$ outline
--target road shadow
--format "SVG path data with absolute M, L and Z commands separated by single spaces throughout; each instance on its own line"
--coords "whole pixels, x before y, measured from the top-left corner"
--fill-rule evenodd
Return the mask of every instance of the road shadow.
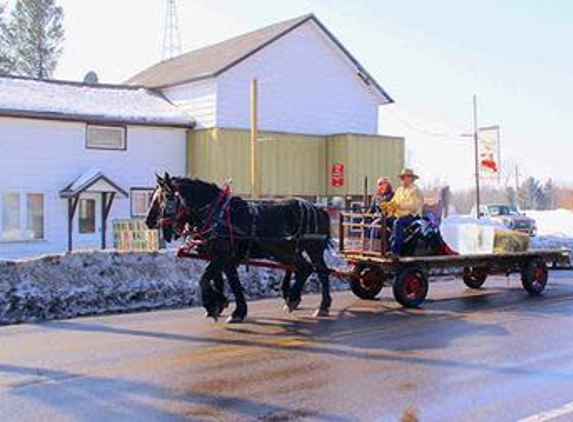
M 67 415 L 79 421 L 94 422 L 123 420 L 146 421 L 166 420 L 173 421 L 235 420 L 239 417 L 262 421 L 279 421 L 298 420 L 306 418 L 319 421 L 348 422 L 349 419 L 332 414 L 301 408 L 291 408 L 270 404 L 257 400 L 200 392 L 181 391 L 145 382 L 122 378 L 109 378 L 38 367 L 14 365 L 0 363 L 0 373 L 29 376 L 33 379 L 11 387 L 8 394 L 39 402 L 55 410 L 61 415 Z M 154 400 L 168 401 L 190 406 L 183 414 L 167 411 L 164 406 L 157 406 L 143 401 Z
M 502 312 L 543 314 L 544 305 L 556 300 L 565 301 L 573 298 L 572 291 L 551 291 L 544 297 L 530 298 L 520 290 L 496 288 L 475 293 L 468 291 L 458 297 L 429 302 L 423 310 L 407 310 L 400 308 L 390 299 L 366 302 L 358 300 L 331 317 L 317 320 L 312 318 L 289 315 L 282 317 L 264 315 L 251 318 L 241 326 L 221 326 L 203 335 L 168 333 L 120 327 L 89 322 L 60 321 L 41 324 L 50 329 L 95 332 L 142 337 L 157 340 L 187 343 L 194 347 L 204 345 L 214 345 L 255 348 L 293 355 L 307 353 L 328 357 L 395 363 L 501 374 L 530 375 L 562 381 L 573 381 L 573 374 L 555 371 L 538 370 L 519 365 L 491 364 L 479 361 L 473 362 L 440 357 L 427 357 L 415 352 L 445 349 L 462 338 L 483 336 L 489 341 L 508 336 L 508 332 L 501 324 L 472 320 L 472 315 L 481 312 Z

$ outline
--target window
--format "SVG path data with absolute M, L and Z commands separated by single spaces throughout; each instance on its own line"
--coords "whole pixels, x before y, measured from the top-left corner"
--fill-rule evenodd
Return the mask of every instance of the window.
M 79 233 L 84 234 L 88 234 L 95 233 L 96 229 L 96 201 L 93 199 L 80 199 L 79 202 L 78 218 L 79 228 Z
M 130 193 L 131 203 L 131 211 L 132 217 L 143 217 L 147 214 L 152 198 L 154 190 L 147 188 L 132 188 Z
M 125 136 L 126 130 L 124 127 L 105 126 L 99 126 L 89 125 L 87 128 L 87 147 L 97 149 L 122 150 L 126 148 Z
M 20 193 L 4 193 L 2 196 L 2 238 L 5 240 L 19 240 L 21 236 L 20 215 L 21 215 L 20 202 Z
M 0 238 L 6 241 L 15 241 L 38 240 L 44 239 L 44 194 L 32 193 L 22 194 L 18 192 L 6 192 L 1 195 L 1 215 Z
M 44 239 L 44 198 L 42 194 L 27 194 L 27 237 L 30 239 Z

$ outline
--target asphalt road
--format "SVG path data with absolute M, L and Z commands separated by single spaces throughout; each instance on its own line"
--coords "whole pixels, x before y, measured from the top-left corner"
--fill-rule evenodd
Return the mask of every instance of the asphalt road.
M 363 302 L 346 293 L 335 294 L 332 316 L 318 321 L 309 317 L 319 297 L 305 296 L 303 309 L 292 315 L 285 315 L 278 299 L 253 302 L 247 324 L 231 326 L 204 320 L 200 308 L 88 318 L 0 328 L 0 421 L 68 421 L 245 420 L 398 421 L 407 412 L 413 421 L 513 421 L 531 417 L 529 421 L 573 421 L 573 317 L 573 273 L 559 273 L 543 297 L 529 298 L 519 287 L 517 280 L 494 279 L 480 292 L 467 291 L 460 281 L 434 283 L 430 290 L 430 298 L 423 310 L 402 310 L 385 291 L 381 301 Z

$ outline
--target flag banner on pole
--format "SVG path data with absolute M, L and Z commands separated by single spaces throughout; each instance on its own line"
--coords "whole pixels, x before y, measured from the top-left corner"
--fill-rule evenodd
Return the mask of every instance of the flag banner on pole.
M 490 180 L 499 179 L 500 175 L 500 147 L 499 126 L 492 126 L 494 127 L 480 128 L 479 131 L 479 158 L 480 178 Z

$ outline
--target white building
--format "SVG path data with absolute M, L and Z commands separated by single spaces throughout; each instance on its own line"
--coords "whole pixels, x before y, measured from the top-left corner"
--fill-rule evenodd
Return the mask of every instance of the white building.
M 377 137 L 379 107 L 393 100 L 315 16 L 308 15 L 270 26 L 157 64 L 135 76 L 125 85 L 91 84 L 10 77 L 0 77 L 0 259 L 85 248 L 113 247 L 111 228 L 114 220 L 141 216 L 146 210 L 150 190 L 155 184 L 154 173 L 168 171 L 174 174 L 192 174 L 214 180 L 219 177 L 215 167 L 204 174 L 191 167 L 213 155 L 208 145 L 198 144 L 199 137 L 218 137 L 221 146 L 237 137 L 237 130 L 249 129 L 250 81 L 256 77 L 259 86 L 260 130 L 284 133 L 286 137 L 276 137 L 283 147 L 284 160 L 299 165 L 301 151 L 315 151 L 304 162 L 306 174 L 317 174 L 310 195 L 327 195 L 327 169 L 346 160 L 348 169 L 368 169 L 369 174 L 377 174 L 383 164 L 392 173 L 403 161 L 403 139 Z M 235 166 L 237 185 L 248 166 L 238 158 L 248 156 L 242 145 L 217 152 L 219 162 Z M 328 191 L 338 195 L 350 195 L 352 190 L 338 186 Z M 261 171 L 266 180 L 285 180 L 282 174 L 267 174 Z M 362 175 L 355 174 L 353 184 L 362 188 Z M 219 176 L 226 176 L 231 166 L 224 165 Z M 323 150 L 332 152 L 332 158 L 325 157 Z M 353 138 L 346 134 L 365 135 Z
M 162 90 L 164 94 L 194 117 L 198 128 L 249 128 L 250 81 L 256 77 L 259 87 L 260 130 L 321 135 L 346 133 L 377 134 L 379 106 L 394 102 L 374 79 L 313 14 L 301 17 L 283 22 L 210 46 L 180 56 L 153 66 L 130 79 L 129 83 Z
M 76 83 L 49 82 L 18 78 L 0 78 L 0 258 L 11 258 L 83 248 L 112 247 L 111 223 L 114 219 L 140 215 L 145 212 L 145 196 L 155 184 L 154 173 L 166 170 L 180 175 L 185 171 L 185 147 L 187 130 L 193 126 L 193 120 L 159 94 L 143 88 L 103 85 L 90 86 Z

